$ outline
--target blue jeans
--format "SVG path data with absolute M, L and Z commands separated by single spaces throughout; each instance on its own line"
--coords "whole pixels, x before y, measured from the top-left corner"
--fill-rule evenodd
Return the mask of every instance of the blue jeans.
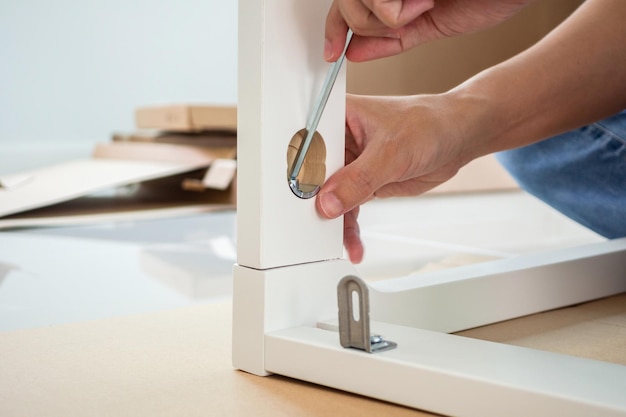
M 607 238 L 614 238 L 626 236 L 626 110 L 609 118 L 525 147 L 498 153 L 497 157 L 501 163 L 524 189 L 572 219 Z

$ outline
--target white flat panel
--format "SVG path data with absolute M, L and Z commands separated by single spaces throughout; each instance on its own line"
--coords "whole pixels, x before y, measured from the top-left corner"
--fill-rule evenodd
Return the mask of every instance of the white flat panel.
M 398 349 L 374 354 L 340 347 L 338 333 L 310 327 L 299 327 L 277 331 L 266 336 L 266 366 L 269 371 L 283 375 L 367 396 L 445 415 L 476 417 L 501 416 L 517 417 L 562 416 L 575 417 L 626 416 L 626 367 L 613 364 L 428 331 L 374 322 L 371 326 L 373 330 L 398 343 Z
M 370 294 L 372 319 L 407 326 L 444 332 L 454 332 L 612 295 L 626 291 L 626 238 L 576 247 L 523 256 L 426 274 L 372 283 Z
M 324 24 L 330 1 L 288 0 L 240 0 L 239 41 L 238 162 L 238 264 L 259 269 L 338 258 L 342 256 L 342 220 L 325 220 L 318 215 L 315 208 L 315 199 L 301 200 L 292 193 L 287 182 L 287 150 L 289 142 L 294 134 L 305 127 L 307 116 L 317 97 L 328 68 L 323 59 Z M 345 77 L 343 70 L 336 82 L 318 129 L 326 143 L 326 178 L 342 166 L 344 161 Z

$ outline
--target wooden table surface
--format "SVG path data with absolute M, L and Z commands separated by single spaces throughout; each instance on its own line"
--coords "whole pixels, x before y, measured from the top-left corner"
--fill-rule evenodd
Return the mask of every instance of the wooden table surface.
M 279 376 L 257 377 L 233 369 L 230 360 L 231 338 L 231 303 L 224 302 L 155 313 L 0 333 L 0 415 L 4 417 L 19 416 L 135 416 L 258 416 L 415 416 L 431 414 Z M 531 347 L 626 364 L 626 293 L 607 299 L 462 332 L 466 336 Z

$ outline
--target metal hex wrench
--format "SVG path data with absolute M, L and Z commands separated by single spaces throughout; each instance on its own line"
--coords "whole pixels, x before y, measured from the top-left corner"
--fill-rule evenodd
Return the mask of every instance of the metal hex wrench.
M 327 74 L 320 93 L 307 121 L 306 129 L 306 135 L 298 150 L 289 178 L 289 185 L 294 194 L 300 198 L 307 199 L 316 195 L 319 191 L 320 187 L 316 185 L 311 191 L 301 191 L 299 182 L 297 178 L 299 174 L 310 146 L 328 99 L 344 60 L 346 52 L 353 35 L 352 29 L 348 29 L 345 45 L 341 55 L 331 66 Z

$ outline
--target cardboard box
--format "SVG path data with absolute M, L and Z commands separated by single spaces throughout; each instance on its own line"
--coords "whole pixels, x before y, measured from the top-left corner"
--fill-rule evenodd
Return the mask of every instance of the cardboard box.
M 91 158 L 20 173 L 0 178 L 0 229 L 21 227 L 76 224 L 110 220 L 151 218 L 234 208 L 236 203 L 236 106 L 194 105 L 140 107 L 136 112 L 137 126 L 146 129 L 128 134 L 115 134 L 111 142 L 96 145 Z
M 135 112 L 135 117 L 136 127 L 140 129 L 157 129 L 166 131 L 185 132 L 194 132 L 206 130 L 219 131 L 236 131 L 237 125 L 237 111 L 235 106 L 201 105 L 170 105 L 166 106 L 140 107 Z
M 128 133 L 115 133 L 112 137 L 113 142 L 164 143 L 180 145 L 187 145 L 217 148 L 224 147 L 236 148 L 236 132 L 211 131 L 191 132 L 173 132 L 151 131 L 139 131 Z

